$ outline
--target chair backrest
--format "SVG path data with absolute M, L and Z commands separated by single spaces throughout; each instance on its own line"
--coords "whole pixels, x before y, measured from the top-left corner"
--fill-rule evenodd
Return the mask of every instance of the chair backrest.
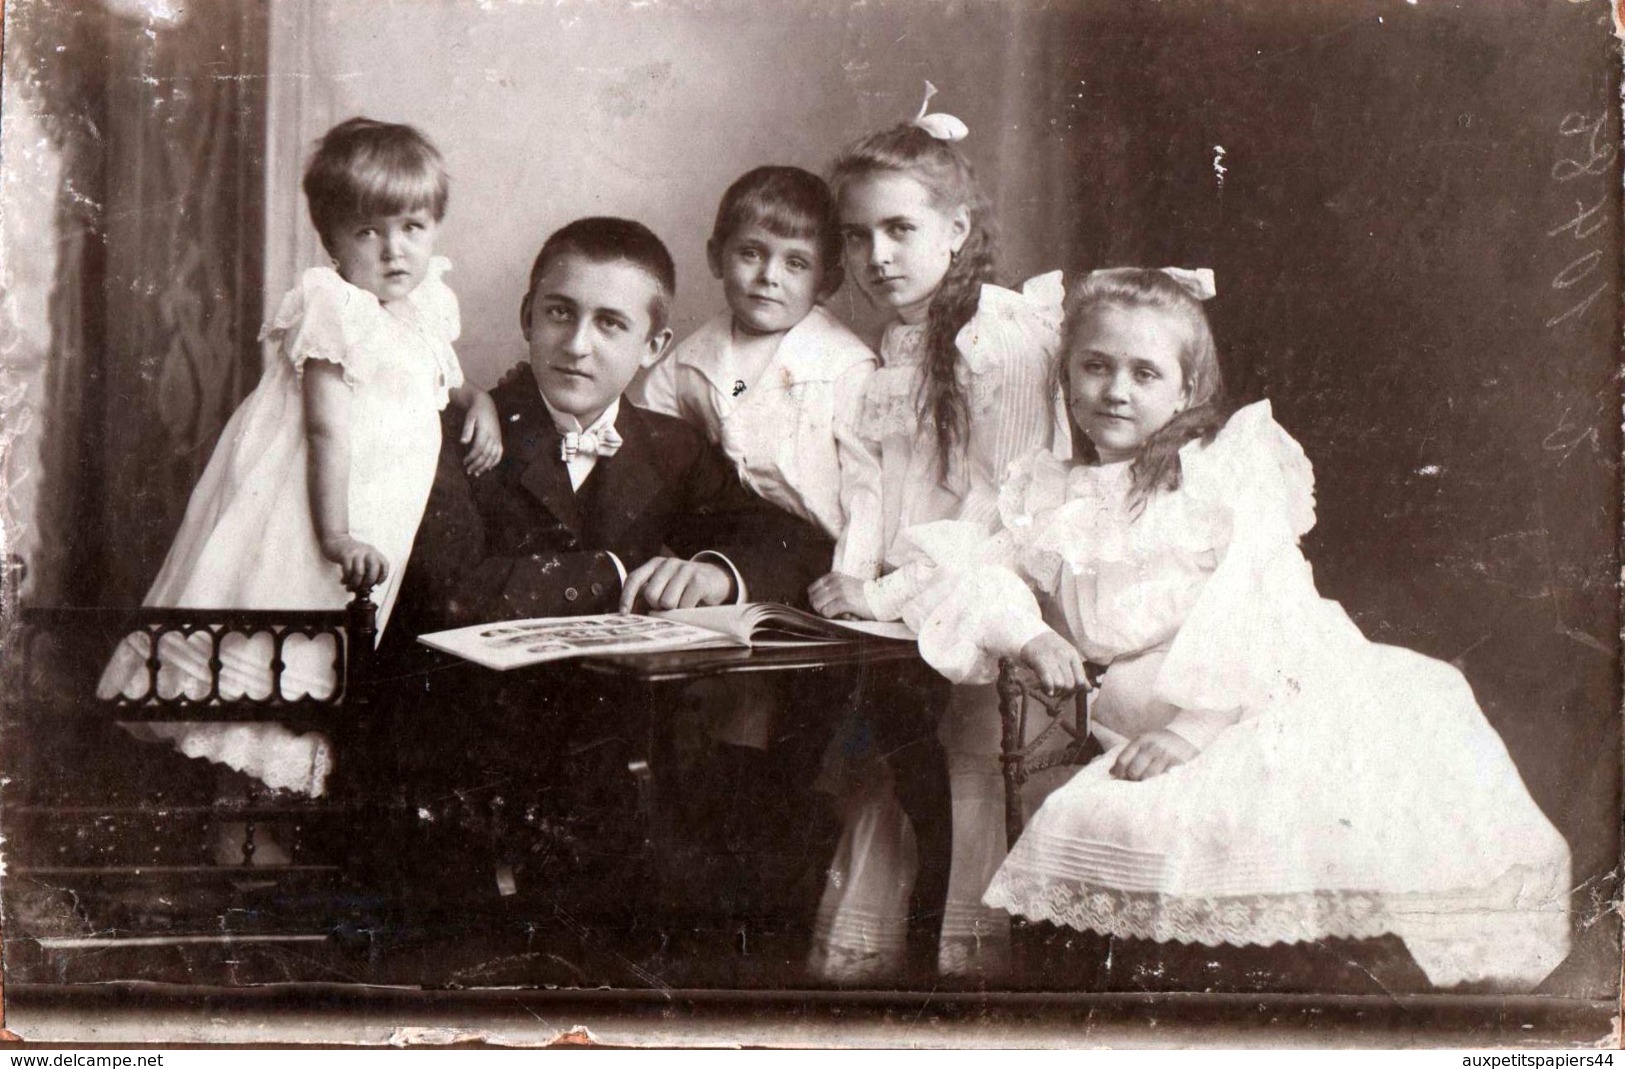
M 1106 668 L 1086 662 L 1090 688 L 1052 693 L 1045 691 L 1029 671 L 1011 659 L 1002 659 L 996 683 L 1001 717 L 1001 760 L 1005 790 L 1007 842 L 1013 846 L 1026 823 L 1021 788 L 1033 774 L 1048 768 L 1085 764 L 1101 750 L 1090 734 L 1089 694 Z M 1035 719 L 1041 712 L 1043 721 Z
M 375 661 L 376 607 L 362 591 L 341 611 L 275 611 L 126 608 L 26 608 L 3 640 L 6 653 L 0 685 L 8 717 L 87 715 L 126 721 L 278 721 L 296 728 L 320 728 L 332 719 L 330 711 L 355 699 L 359 686 L 370 679 Z M 289 648 L 298 641 L 331 648 L 334 685 L 327 693 L 293 692 L 281 677 Z M 224 652 L 255 639 L 269 639 L 258 647 L 269 655 L 270 688 L 263 694 L 236 692 L 223 683 Z M 97 684 L 114 650 L 128 641 L 145 657 L 146 687 L 137 693 L 98 698 Z M 198 653 L 206 674 L 181 691 L 160 686 L 160 674 L 168 665 L 171 647 Z
M 214 780 L 182 759 L 130 738 L 115 725 L 150 721 L 277 722 L 299 731 L 325 732 L 339 754 L 371 729 L 367 683 L 373 679 L 377 632 L 375 607 L 363 590 L 345 608 L 328 611 L 255 611 L 128 608 L 27 608 L 0 635 L 0 753 L 7 852 L 7 933 L 36 937 L 42 912 L 18 914 L 33 893 L 70 894 L 73 915 L 95 923 L 87 934 L 94 943 L 110 932 L 174 932 L 176 913 L 162 916 L 156 902 L 179 909 L 187 899 L 202 922 L 222 930 L 226 914 L 250 916 L 230 906 L 231 880 L 251 868 L 257 886 L 300 887 L 301 902 L 314 901 L 302 889 L 333 881 L 347 866 L 347 855 L 275 866 L 255 865 L 255 825 L 276 822 L 307 827 L 314 821 L 349 823 L 366 803 L 339 778 L 346 765 L 340 760 L 328 796 L 314 800 L 278 795 L 221 796 Z M 315 643 L 334 666 L 329 683 L 320 693 L 294 693 L 283 682 L 284 657 L 294 643 Z M 257 693 L 234 692 L 222 673 L 248 642 L 269 671 L 270 687 Z M 210 828 L 222 821 L 241 826 L 241 869 L 215 863 L 204 849 Z M 114 651 L 129 641 L 140 651 L 124 693 L 99 698 L 98 685 Z M 181 648 L 205 671 L 180 689 L 160 685 L 170 654 Z M 49 922 L 63 923 L 61 910 Z

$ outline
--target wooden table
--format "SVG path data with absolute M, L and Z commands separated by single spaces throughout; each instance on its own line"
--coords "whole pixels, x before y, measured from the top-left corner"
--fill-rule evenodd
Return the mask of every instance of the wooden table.
M 579 665 L 585 672 L 648 685 L 689 681 L 729 674 L 858 668 L 890 662 L 918 660 L 917 645 L 893 640 L 867 637 L 823 644 L 753 649 L 712 649 L 584 658 Z
M 889 665 L 918 663 L 916 644 L 879 638 L 862 637 L 851 640 L 820 644 L 750 649 L 712 649 L 585 658 L 575 663 L 580 672 L 616 689 L 633 714 L 632 722 L 639 725 L 637 750 L 627 766 L 637 785 L 638 808 L 646 852 L 657 871 L 667 871 L 674 862 L 668 848 L 677 840 L 670 806 L 662 805 L 657 771 L 672 765 L 674 737 L 669 717 L 659 715 L 682 686 L 699 680 L 744 674 L 830 672 L 850 674 L 852 688 L 865 686 L 865 674 Z M 818 774 L 816 767 L 805 770 L 809 781 Z

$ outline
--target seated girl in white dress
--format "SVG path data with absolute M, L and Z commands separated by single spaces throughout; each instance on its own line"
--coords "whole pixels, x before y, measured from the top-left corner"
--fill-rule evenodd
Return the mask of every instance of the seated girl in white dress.
M 925 659 L 954 681 L 992 679 L 1001 657 L 1017 658 L 1053 688 L 1083 683 L 1083 657 L 1108 667 L 1093 702 L 1094 728 L 1109 750 L 1048 798 L 993 879 L 984 901 L 1020 915 L 1120 937 L 1243 946 L 1397 934 L 1432 983 L 1534 986 L 1564 958 L 1569 940 L 1570 853 L 1564 839 L 1537 807 L 1463 677 L 1450 664 L 1366 640 L 1337 604 L 1320 598 L 1297 540 L 1314 525 L 1313 474 L 1305 455 L 1261 401 L 1223 419 L 1221 380 L 1209 329 L 1189 275 L 1118 268 L 1091 274 L 1068 297 L 1063 385 L 1081 456 L 1070 463 L 1041 452 L 1014 466 L 1000 496 L 1001 531 L 990 541 L 944 525 L 915 532 L 915 543 L 945 576 L 911 608 Z
M 462 430 L 471 473 L 487 470 L 501 458 L 501 438 L 495 408 L 487 394 L 466 386 L 452 344 L 459 334 L 458 301 L 442 279 L 450 264 L 432 253 L 448 197 L 447 177 L 439 152 L 414 128 L 355 117 L 327 132 L 307 167 L 304 183 L 313 222 L 335 266 L 309 268 L 261 332 L 265 362 L 262 380 L 231 417 L 189 502 L 181 527 L 143 604 L 151 608 L 324 610 L 344 607 L 348 588 L 371 588 L 383 633 L 426 501 L 441 448 L 440 412 L 452 398 L 467 413 Z M 133 735 L 235 768 L 274 788 L 320 797 L 334 761 L 327 740 L 315 733 L 299 735 L 276 723 L 153 723 L 124 725 Z M 130 636 L 116 650 L 97 687 L 101 698 L 205 697 L 210 685 L 208 635 L 161 640 L 155 689 L 149 671 L 150 637 Z M 222 643 L 221 697 L 267 698 L 273 686 L 271 636 L 262 633 L 250 641 Z M 333 693 L 335 657 L 330 644 L 288 640 L 279 689 L 284 698 Z

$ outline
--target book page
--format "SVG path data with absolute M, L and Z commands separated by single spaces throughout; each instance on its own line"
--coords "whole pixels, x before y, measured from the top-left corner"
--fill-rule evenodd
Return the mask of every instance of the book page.
M 479 625 L 420 636 L 420 643 L 499 671 L 557 660 L 594 655 L 643 653 L 746 645 L 741 639 L 717 631 L 674 620 L 638 615 L 605 614 L 589 616 L 519 620 Z
M 708 606 L 668 610 L 652 614 L 656 618 L 705 629 L 731 637 L 743 645 L 752 645 L 751 637 L 760 619 L 760 603 L 746 603 L 734 605 Z
M 781 604 L 764 602 L 730 606 L 710 606 L 666 611 L 655 615 L 662 618 L 690 624 L 727 634 L 753 647 L 767 647 L 841 641 L 861 635 L 913 642 L 917 636 L 901 621 L 831 620 Z

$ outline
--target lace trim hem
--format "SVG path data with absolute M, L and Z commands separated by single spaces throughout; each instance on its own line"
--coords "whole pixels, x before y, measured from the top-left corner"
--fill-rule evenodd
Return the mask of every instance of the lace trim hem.
M 1118 937 L 1213 946 L 1294 944 L 1332 938 L 1361 939 L 1392 933 L 1403 939 L 1410 954 L 1434 986 L 1447 987 L 1467 982 L 1492 982 L 1518 989 L 1533 988 L 1567 956 L 1570 946 L 1570 918 L 1561 896 L 1554 900 L 1539 890 L 1566 883 L 1566 874 L 1540 864 L 1516 867 L 1488 887 L 1460 892 L 1385 894 L 1372 892 L 1328 891 L 1232 896 L 1178 896 L 1152 892 L 1130 892 L 1074 880 L 1059 880 L 1001 870 L 990 886 L 983 902 L 1025 917 Z
M 985 903 L 1025 917 L 1123 938 L 1217 945 L 1269 945 L 1332 938 L 1371 938 L 1393 930 L 1392 919 L 1379 896 L 1368 893 L 1323 891 L 1274 895 L 1188 897 L 1149 892 L 1130 892 L 1082 882 L 1048 880 L 1005 872 L 997 875 L 983 898 Z

